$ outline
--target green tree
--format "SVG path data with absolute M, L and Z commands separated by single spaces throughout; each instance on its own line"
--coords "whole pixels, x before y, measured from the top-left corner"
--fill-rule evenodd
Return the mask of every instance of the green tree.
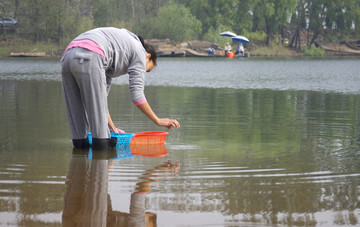
M 93 11 L 94 25 L 97 27 L 103 27 L 108 25 L 111 19 L 110 8 L 111 10 L 111 2 L 107 1 L 100 1 L 98 7 Z
M 156 25 L 159 38 L 168 38 L 176 41 L 197 39 L 201 33 L 201 22 L 194 17 L 191 13 L 189 9 L 182 5 L 178 5 L 171 0 L 168 4 L 160 8 L 156 20 Z
M 295 29 L 295 32 L 292 38 L 291 37 L 290 47 L 301 48 L 300 32 L 305 29 L 306 29 L 307 25 L 306 22 L 305 3 L 306 0 L 298 0 L 298 3 L 297 3 L 295 12 L 292 15 L 291 20 L 290 24 L 291 23 L 290 29 Z
M 258 1 L 259 0 L 241 0 L 243 1 L 239 1 L 235 4 L 235 8 L 236 12 L 234 16 L 234 29 L 235 33 L 239 34 L 243 34 L 251 32 L 253 29 L 254 23 L 253 16 L 254 8 Z
M 197 19 L 201 21 L 203 34 L 208 34 L 209 31 L 217 30 L 223 27 L 230 28 L 227 30 L 232 30 L 234 29 L 236 10 L 235 6 L 238 1 L 234 0 L 195 0 L 197 1 L 190 0 L 180 1 L 193 12 L 192 13 Z
M 252 30 L 253 32 L 260 31 L 264 31 L 267 35 L 266 44 L 269 45 L 270 43 L 271 34 L 273 33 L 273 28 L 270 26 L 274 26 L 270 23 L 270 18 L 274 15 L 275 11 L 274 7 L 274 3 L 271 1 L 263 0 L 259 0 L 255 6 L 254 5 L 253 14 L 253 23 L 254 25 Z
M 275 35 L 281 34 L 281 29 L 288 24 L 290 18 L 295 9 L 296 5 L 296 0 L 259 0 L 255 6 L 253 14 L 254 14 L 254 24 L 253 31 L 257 31 L 261 30 L 265 32 L 267 36 L 266 40 L 266 44 L 270 45 Z
M 346 19 L 350 25 L 351 22 L 351 28 L 354 29 L 355 34 L 359 34 L 360 30 L 360 0 L 347 0 L 346 3 L 347 16 Z
M 11 5 L 11 3 L 10 5 L 7 1 L 3 0 L 0 0 L 0 16 L 1 14 L 5 16 L 9 13 L 7 10 L 10 9 Z M 6 40 L 6 31 L 5 26 L 3 27 L 1 32 L 3 33 L 3 40 Z

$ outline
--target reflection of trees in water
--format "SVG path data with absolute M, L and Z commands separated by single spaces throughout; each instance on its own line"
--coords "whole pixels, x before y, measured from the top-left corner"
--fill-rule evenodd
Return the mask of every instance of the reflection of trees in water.
M 277 176 L 277 172 L 258 172 L 259 176 L 252 174 L 242 174 L 238 177 L 213 180 L 199 181 L 202 185 L 197 187 L 190 184 L 189 191 L 202 190 L 207 187 L 212 188 L 199 195 L 194 194 L 193 199 L 189 199 L 186 209 L 210 211 L 221 210 L 224 215 L 243 215 L 245 220 L 249 221 L 271 223 L 281 223 L 297 225 L 305 224 L 310 225 L 317 224 L 317 213 L 335 215 L 328 218 L 335 223 L 357 223 L 360 216 L 358 215 L 359 177 L 359 142 L 354 140 L 359 137 L 360 130 L 359 100 L 357 96 L 349 95 L 308 91 L 290 91 L 252 90 L 247 92 L 238 92 L 237 98 L 229 99 L 224 102 L 211 102 L 222 107 L 214 107 L 210 110 L 222 112 L 209 115 L 199 112 L 199 116 L 208 116 L 208 122 L 215 117 L 224 118 L 223 113 L 227 112 L 226 119 L 237 124 L 225 126 L 230 129 L 222 131 L 221 135 L 212 137 L 217 138 L 221 137 L 225 152 L 209 152 L 207 156 L 213 160 L 223 161 L 239 167 L 239 162 L 250 169 L 261 170 L 261 168 L 284 168 Z M 234 142 L 234 136 L 242 145 L 235 148 L 229 146 Z M 233 127 L 238 127 L 242 124 L 250 129 L 230 130 Z M 213 130 L 212 134 L 219 134 L 217 130 Z M 201 202 L 197 202 L 197 196 L 201 197 Z M 233 155 L 237 160 L 231 159 Z M 244 121 L 241 117 L 247 117 Z
M 358 223 L 358 199 L 359 191 L 358 184 L 354 184 L 354 177 L 346 178 L 333 185 L 328 183 L 343 177 L 334 175 L 331 173 L 290 173 L 284 170 L 265 172 L 252 172 L 252 170 L 260 170 L 255 168 L 246 170 L 242 173 L 242 169 L 232 178 L 222 173 L 218 176 L 224 175 L 224 179 L 218 179 L 205 171 L 206 169 L 201 170 L 197 169 L 199 176 L 194 175 L 194 171 L 189 170 L 181 175 L 184 179 L 183 185 L 184 191 L 190 193 L 179 193 L 174 197 L 165 196 L 155 199 L 151 202 L 159 205 L 158 209 L 192 212 L 221 212 L 227 217 L 234 217 L 239 222 L 265 223 L 272 224 L 280 224 L 302 226 L 312 226 L 317 225 L 324 221 L 327 223 L 339 223 L 354 224 Z M 218 164 L 216 170 L 218 173 L 221 168 Z M 347 181 L 349 179 L 349 184 L 342 184 Z
M 190 185 L 189 182 L 184 182 L 187 191 L 191 191 L 193 193 L 183 193 L 174 197 L 164 197 L 152 202 L 160 205 L 159 209 L 192 212 L 221 212 L 226 218 L 233 217 L 232 221 L 236 223 L 241 222 L 287 225 L 292 226 L 315 226 L 320 224 L 319 220 L 326 221 L 326 223 L 331 223 L 358 224 L 359 220 L 357 199 L 358 191 L 357 187 L 352 185 L 341 185 L 337 187 L 327 186 L 315 188 L 313 184 L 302 182 L 296 183 L 294 179 L 290 176 L 283 179 L 270 178 L 266 180 L 255 177 L 247 177 L 230 180 L 209 180 L 206 185 L 202 181 L 192 180 L 194 185 Z M 200 193 L 195 193 L 197 188 Z M 289 185 L 284 187 L 284 183 Z
M 355 224 L 359 222 L 359 216 L 355 214 L 359 209 L 357 201 L 359 193 L 358 185 L 351 181 L 348 185 L 344 179 L 341 183 L 332 185 L 320 175 L 306 176 L 305 175 L 295 176 L 290 174 L 276 177 L 270 177 L 275 173 L 265 177 L 261 177 L 252 176 L 241 178 L 237 180 L 224 180 L 224 185 L 228 185 L 223 190 L 222 202 L 225 206 L 222 212 L 229 216 L 240 216 L 242 221 L 260 223 L 282 224 L 291 225 L 310 226 L 318 224 L 319 218 L 324 215 L 328 216 L 326 221 L 330 223 L 342 222 L 348 224 Z M 334 176 L 329 175 L 331 182 Z M 329 177 L 326 174 L 324 178 Z
M 172 176 L 177 176 L 177 171 L 180 166 L 179 163 L 174 164 L 169 161 L 154 168 L 155 169 L 148 170 L 139 178 L 145 180 L 137 183 L 136 191 L 131 195 L 130 208 L 130 213 L 121 212 L 113 210 L 110 196 L 108 193 L 108 171 L 110 158 L 113 154 L 110 152 L 105 152 L 99 153 L 93 152 L 93 160 L 88 160 L 88 152 L 84 151 L 74 150 L 70 165 L 69 172 L 67 177 L 66 188 L 64 199 L 64 206 L 62 218 L 63 226 L 134 226 L 138 227 L 145 226 L 156 226 L 156 214 L 145 211 L 145 197 L 146 193 L 150 192 L 150 183 L 156 180 L 157 177 Z

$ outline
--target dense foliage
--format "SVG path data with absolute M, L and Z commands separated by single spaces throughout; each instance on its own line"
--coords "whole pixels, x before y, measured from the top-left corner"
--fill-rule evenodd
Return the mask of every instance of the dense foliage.
M 62 46 L 81 32 L 95 27 L 106 26 L 126 27 L 130 30 L 147 38 L 168 38 L 174 40 L 201 39 L 216 42 L 219 38 L 218 33 L 228 30 L 246 36 L 254 42 L 262 43 L 268 45 L 281 42 L 284 38 L 288 38 L 291 46 L 300 48 L 300 43 L 310 45 L 320 38 L 332 41 L 338 41 L 358 35 L 360 30 L 360 0 L 185 0 L 181 1 L 169 0 L 21 0 L 0 0 L 0 16 L 9 16 L 18 20 L 17 34 L 37 42 L 38 41 L 54 42 Z M 1 36 L 6 36 L 5 29 Z

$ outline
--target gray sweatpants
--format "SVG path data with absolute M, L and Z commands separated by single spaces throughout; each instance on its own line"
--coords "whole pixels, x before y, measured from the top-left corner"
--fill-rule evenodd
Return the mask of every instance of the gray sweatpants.
M 110 138 L 110 132 L 108 126 L 108 116 L 106 76 L 103 57 L 98 54 L 82 48 L 72 48 L 66 52 L 61 60 L 62 72 L 62 78 L 63 90 L 68 121 L 72 137 L 72 139 L 85 139 L 90 130 L 93 138 Z

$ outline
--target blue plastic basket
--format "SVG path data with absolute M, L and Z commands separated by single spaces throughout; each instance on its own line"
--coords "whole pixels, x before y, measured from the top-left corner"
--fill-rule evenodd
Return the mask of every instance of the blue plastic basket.
M 129 146 L 131 141 L 131 138 L 135 136 L 134 134 L 128 133 L 117 133 L 111 132 L 110 135 L 113 138 L 117 138 L 117 147 L 120 147 Z M 88 134 L 89 143 L 92 144 L 92 135 L 90 131 Z
M 109 159 L 111 160 L 119 160 L 133 158 L 135 155 L 131 153 L 131 151 L 130 146 L 117 146 L 116 149 L 117 153 L 116 157 L 113 157 Z M 91 160 L 93 159 L 93 152 L 91 148 L 90 147 L 88 155 L 88 159 Z
M 130 146 L 120 146 L 122 147 L 117 147 L 117 157 L 110 160 L 118 160 L 131 158 L 135 156 L 131 152 Z

